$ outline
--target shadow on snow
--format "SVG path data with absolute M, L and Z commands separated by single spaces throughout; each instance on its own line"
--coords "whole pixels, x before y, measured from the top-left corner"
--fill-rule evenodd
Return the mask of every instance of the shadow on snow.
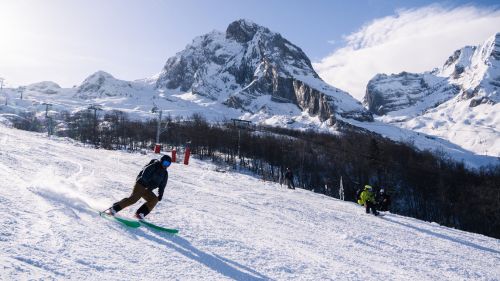
M 149 240 L 172 249 L 178 252 L 186 257 L 198 262 L 208 267 L 213 270 L 218 272 L 229 278 L 237 280 L 269 280 L 272 279 L 248 267 L 242 265 L 238 263 L 214 254 L 209 254 L 200 250 L 192 245 L 189 241 L 179 236 L 167 234 L 161 235 L 157 234 L 153 235 L 140 230 L 136 230 L 135 234 Z
M 387 217 L 382 217 L 384 220 L 403 226 L 407 227 L 420 232 L 423 233 L 439 238 L 446 240 L 466 246 L 467 246 L 480 250 L 492 253 L 498 255 L 500 254 L 500 251 L 499 251 L 489 248 L 472 243 L 461 239 L 455 238 L 429 230 L 417 227 L 417 226 L 412 225 L 404 223 L 391 219 Z

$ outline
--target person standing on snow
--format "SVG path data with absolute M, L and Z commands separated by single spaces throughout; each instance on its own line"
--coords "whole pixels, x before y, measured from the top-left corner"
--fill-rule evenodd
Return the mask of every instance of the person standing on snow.
M 382 211 L 388 211 L 391 203 L 391 200 L 390 195 L 387 194 L 383 188 L 380 191 L 380 193 L 378 201 L 379 210 Z
M 151 212 L 158 202 L 162 200 L 164 190 L 168 180 L 168 173 L 167 169 L 171 164 L 172 161 L 169 155 L 163 155 L 160 160 L 154 159 L 147 165 L 143 168 L 137 177 L 131 196 L 123 199 L 121 201 L 114 203 L 112 207 L 104 212 L 110 215 L 114 215 L 125 208 L 136 203 L 140 198 L 144 198 L 147 201 L 137 210 L 135 215 L 137 219 L 142 219 Z M 158 187 L 158 197 L 152 191 Z
M 366 207 L 366 213 L 370 213 L 370 209 L 375 216 L 379 215 L 375 207 L 376 201 L 375 202 L 375 197 L 371 186 L 369 185 L 365 185 L 365 187 L 363 191 L 362 191 L 360 195 L 360 199 L 358 200 L 358 204 L 363 205 Z
M 285 177 L 285 182 L 288 188 L 291 189 L 295 189 L 293 181 L 293 174 L 290 168 L 286 168 Z

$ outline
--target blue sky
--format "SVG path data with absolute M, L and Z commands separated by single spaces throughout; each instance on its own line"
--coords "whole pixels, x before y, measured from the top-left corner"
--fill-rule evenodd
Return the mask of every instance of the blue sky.
M 66 87 L 78 84 L 95 71 L 104 70 L 121 79 L 130 80 L 148 77 L 160 71 L 168 57 L 183 49 L 194 37 L 215 30 L 224 31 L 229 23 L 240 18 L 246 18 L 280 33 L 286 38 L 303 49 L 313 62 L 319 62 L 347 45 L 345 38 L 379 19 L 392 16 L 403 10 L 413 10 L 435 5 L 447 10 L 466 5 L 490 11 L 498 10 L 498 1 L 418 1 L 412 0 L 398 1 L 380 0 L 346 1 L 251 0 L 243 1 L 227 0 L 199 1 L 189 0 L 177 1 L 87 0 L 83 1 L 49 0 L 0 0 L 0 77 L 4 77 L 9 85 L 22 85 L 44 80 L 52 80 Z

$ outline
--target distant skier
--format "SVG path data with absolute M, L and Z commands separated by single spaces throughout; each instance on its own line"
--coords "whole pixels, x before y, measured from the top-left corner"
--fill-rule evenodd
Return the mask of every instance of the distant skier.
M 358 204 L 363 205 L 366 207 L 366 213 L 370 213 L 370 208 L 372 212 L 376 217 L 379 214 L 375 208 L 376 204 L 375 197 L 371 186 L 369 185 L 365 185 L 365 187 L 363 191 L 362 191 L 360 195 L 360 199 L 358 200 Z
M 381 189 L 378 197 L 379 197 L 377 201 L 379 210 L 382 211 L 388 211 L 391 203 L 391 199 L 390 195 L 387 194 L 383 188 Z
M 114 203 L 112 207 L 105 212 L 110 215 L 114 215 L 123 209 L 137 202 L 142 196 L 146 201 L 136 212 L 135 216 L 139 219 L 142 219 L 151 212 L 158 202 L 162 200 L 164 190 L 168 180 L 168 173 L 167 169 L 171 164 L 172 161 L 169 155 L 163 155 L 160 160 L 154 159 L 149 162 L 141 171 L 137 177 L 136 182 L 130 197 L 125 198 L 118 202 Z M 152 191 L 158 187 L 158 197 Z
M 293 181 L 293 174 L 290 168 L 286 168 L 286 171 L 284 176 L 285 178 L 285 183 L 289 189 L 295 189 L 295 187 Z

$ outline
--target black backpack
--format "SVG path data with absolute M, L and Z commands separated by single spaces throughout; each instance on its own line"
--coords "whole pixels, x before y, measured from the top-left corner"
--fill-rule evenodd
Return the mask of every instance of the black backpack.
M 144 167 L 148 166 L 153 163 L 158 161 L 159 163 L 159 160 L 157 159 L 153 159 Z
M 157 164 L 155 163 L 159 163 L 159 160 L 157 159 L 153 159 L 146 165 L 145 165 L 138 175 L 137 178 L 137 180 L 142 177 L 142 175 L 145 169 L 149 166 L 154 163 Z

